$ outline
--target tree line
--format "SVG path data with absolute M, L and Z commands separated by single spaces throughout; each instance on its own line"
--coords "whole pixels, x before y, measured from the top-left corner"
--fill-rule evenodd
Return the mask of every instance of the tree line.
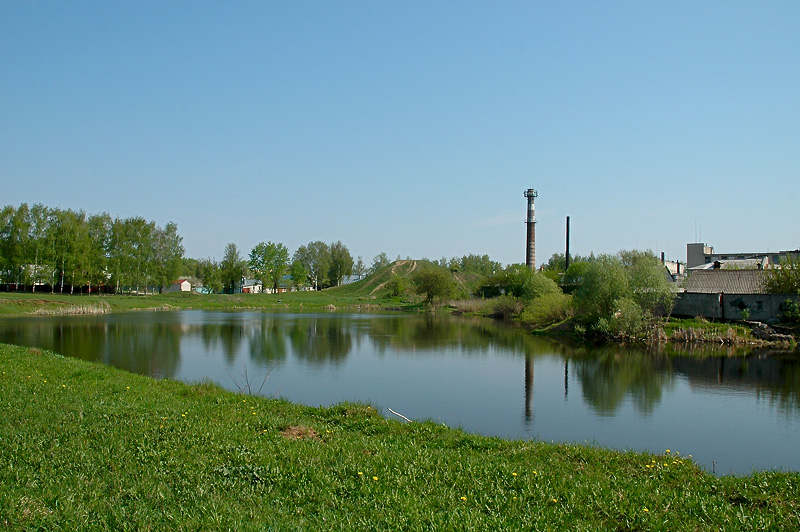
M 107 213 L 88 215 L 82 210 L 51 208 L 38 203 L 30 206 L 24 203 L 16 207 L 8 205 L 0 209 L 0 284 L 32 292 L 43 290 L 74 293 L 75 291 L 93 293 L 100 291 L 117 293 L 162 290 L 172 282 L 180 272 L 184 250 L 176 224 L 171 222 L 162 227 L 141 217 L 113 218 Z
M 329 244 L 321 241 L 313 241 L 299 247 L 292 255 L 285 244 L 269 241 L 256 244 L 246 256 L 235 243 L 228 243 L 225 247 L 221 261 L 211 259 L 184 259 L 183 274 L 201 284 L 207 291 L 215 293 L 232 293 L 240 288 L 244 279 L 250 278 L 261 282 L 264 289 L 270 289 L 274 292 L 283 289 L 300 290 L 310 288 L 316 290 L 341 285 L 346 278 L 355 274 L 359 279 L 392 262 L 384 251 L 374 257 L 371 266 L 367 266 L 361 256 L 354 260 L 347 246 L 340 241 Z

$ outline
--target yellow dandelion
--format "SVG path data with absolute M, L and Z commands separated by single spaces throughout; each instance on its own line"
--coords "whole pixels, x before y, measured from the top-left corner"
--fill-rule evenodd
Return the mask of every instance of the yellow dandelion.
M 466 501 L 467 499 L 467 497 L 466 496 L 462 496 L 461 499 L 462 501 Z
M 555 498 L 551 499 L 552 501 L 552 502 L 556 503 L 559 501 Z
M 517 476 L 518 476 L 516 472 L 512 472 L 512 476 L 516 477 Z
M 645 512 L 649 512 L 649 509 L 645 507 L 643 510 Z
M 359 471 L 358 474 L 359 476 L 363 476 L 363 472 Z
M 670 449 L 666 449 L 666 453 L 669 454 L 670 453 Z
M 372 477 L 374 481 L 377 481 L 378 479 L 378 477 L 376 476 L 374 476 Z

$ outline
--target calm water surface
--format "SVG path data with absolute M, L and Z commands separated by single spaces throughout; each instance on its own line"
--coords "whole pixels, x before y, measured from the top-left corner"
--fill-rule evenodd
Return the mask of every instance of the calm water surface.
M 85 360 L 97 361 L 143 375 L 189 381 L 212 380 L 231 390 L 246 389 L 248 382 L 254 392 L 315 406 L 348 401 L 368 402 L 385 411 L 388 407 L 412 419 L 429 419 L 473 432 L 504 437 L 553 441 L 592 442 L 612 448 L 678 452 L 719 473 L 748 473 L 753 470 L 776 469 L 800 471 L 800 357 L 767 352 L 718 358 L 718 354 L 618 348 L 569 348 L 490 321 L 419 315 L 321 314 L 281 314 L 181 311 L 177 312 L 148 312 L 80 317 L 0 319 L 0 342 L 40 347 Z

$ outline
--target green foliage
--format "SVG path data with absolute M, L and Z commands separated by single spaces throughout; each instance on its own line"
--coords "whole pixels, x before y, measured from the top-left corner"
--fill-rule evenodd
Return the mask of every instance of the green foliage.
M 424 296 L 426 301 L 430 304 L 436 299 L 444 299 L 450 297 L 455 291 L 455 282 L 450 271 L 439 266 L 432 265 L 420 269 L 412 275 L 411 281 L 416 293 Z
M 140 217 L 112 220 L 107 213 L 88 215 L 83 211 L 52 209 L 36 203 L 31 209 L 24 203 L 17 208 L 6 206 L 0 212 L 0 282 L 30 285 L 32 292 L 41 284 L 49 284 L 52 292 L 57 286 L 60 293 L 67 289 L 71 292 L 76 289 L 94 292 L 102 285 L 113 285 L 118 292 L 126 290 L 147 291 L 152 287 L 160 289 L 172 282 L 180 272 L 183 249 L 176 225 L 170 222 L 163 228 Z
M 328 271 L 328 276 L 332 286 L 337 286 L 341 285 L 343 278 L 352 275 L 353 269 L 353 259 L 347 247 L 341 241 L 337 241 L 329 246 L 330 260 L 330 265 Z
M 601 256 L 597 261 L 587 264 L 583 273 L 581 282 L 574 296 L 577 317 L 586 324 L 596 324 L 600 318 L 609 319 L 617 309 L 617 300 L 632 297 L 632 292 L 628 275 L 619 259 L 612 256 Z
M 800 302 L 790 299 L 788 299 L 780 304 L 779 308 L 781 321 L 788 324 L 800 325 Z
M 247 265 L 235 243 L 228 243 L 225 248 L 223 258 L 220 264 L 220 279 L 224 291 L 228 293 L 234 293 L 237 284 L 241 282 L 244 277 L 247 270 Z
M 490 306 L 491 309 L 490 314 L 494 318 L 506 320 L 510 319 L 520 314 L 523 309 L 523 303 L 518 299 L 509 295 L 501 295 L 491 301 Z
M 766 288 L 769 293 L 778 294 L 800 294 L 800 258 L 789 256 L 778 265 L 766 270 Z
M 204 288 L 212 293 L 221 293 L 223 290 L 223 285 L 219 263 L 210 258 L 209 258 L 198 261 L 198 276 L 201 280 Z
M 408 289 L 408 283 L 405 277 L 402 277 L 394 273 L 386 284 L 386 288 L 387 288 L 391 297 L 399 297 L 404 295 Z
M 572 301 L 572 296 L 560 292 L 543 294 L 539 297 L 534 299 L 527 304 L 524 309 L 521 316 L 521 321 L 527 326 L 538 329 L 544 328 L 567 319 L 573 315 Z
M 383 267 L 390 263 L 388 256 L 385 252 L 381 252 L 373 258 L 372 264 L 369 269 L 369 273 L 373 274 Z
M 256 279 L 261 280 L 264 286 L 271 286 L 273 290 L 277 290 L 280 282 L 289 269 L 289 255 L 288 248 L 284 245 L 280 243 L 275 243 L 271 242 L 261 242 L 254 247 L 250 252 L 248 264 Z
M 332 261 L 330 247 L 322 241 L 314 241 L 305 246 L 301 246 L 296 250 L 293 260 L 301 263 L 308 272 L 309 278 L 314 289 L 317 290 L 327 286 L 327 278 Z
M 294 260 L 291 264 L 289 273 L 292 283 L 292 285 L 295 289 L 300 290 L 308 286 L 309 286 L 309 272 L 300 260 Z
M 644 330 L 645 323 L 644 318 L 644 314 L 640 306 L 634 299 L 622 298 L 616 301 L 616 311 L 609 317 L 603 317 L 599 318 L 595 326 L 598 331 L 604 334 L 619 338 L 634 338 L 640 335 Z
M 577 287 L 574 300 L 576 315 L 583 324 L 597 331 L 615 336 L 634 336 L 640 333 L 646 322 L 654 317 L 668 315 L 676 298 L 671 288 L 663 265 L 651 252 L 631 251 L 622 251 L 616 256 L 604 255 L 591 262 L 576 264 L 574 272 L 567 272 L 571 277 L 570 281 Z M 633 309 L 632 303 L 638 308 Z
M 633 298 L 639 306 L 643 313 L 653 316 L 668 316 L 673 308 L 675 300 L 675 294 L 671 288 L 665 267 L 657 257 L 650 252 L 628 251 L 621 251 L 620 255 L 622 262 L 628 273 Z
M 556 283 L 551 279 L 521 264 L 510 265 L 510 266 L 488 278 L 478 292 L 485 297 L 494 297 L 504 294 L 518 298 L 525 301 L 529 301 L 548 293 L 556 293 L 560 291 Z

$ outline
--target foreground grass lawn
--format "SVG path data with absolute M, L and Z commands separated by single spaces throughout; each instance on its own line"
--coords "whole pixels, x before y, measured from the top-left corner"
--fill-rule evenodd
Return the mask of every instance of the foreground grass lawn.
M 800 526 L 800 474 L 770 472 L 744 477 L 713 477 L 673 450 L 659 455 L 615 452 L 589 446 L 518 442 L 470 435 L 432 423 L 408 423 L 385 419 L 368 405 L 344 404 L 326 408 L 310 408 L 277 400 L 233 394 L 212 385 L 159 381 L 37 350 L 0 344 L 0 528 L 6 530 L 606 530 L 798 530 Z

